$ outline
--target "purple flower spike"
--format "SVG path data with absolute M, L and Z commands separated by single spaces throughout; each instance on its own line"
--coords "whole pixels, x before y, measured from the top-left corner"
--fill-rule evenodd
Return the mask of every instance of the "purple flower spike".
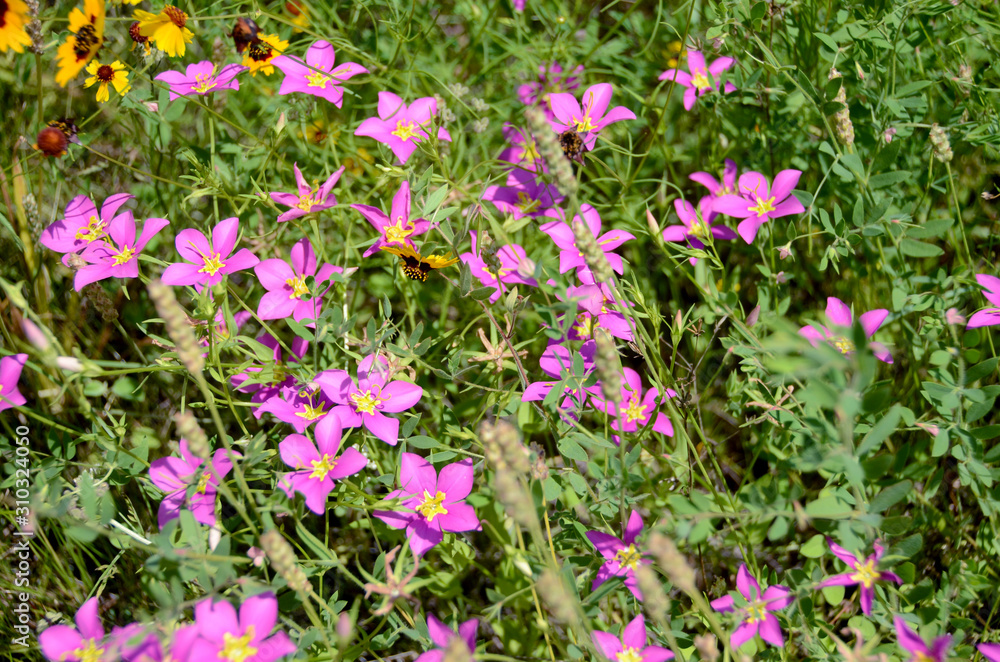
M 977 274 L 976 279 L 979 285 L 984 288 L 983 295 L 993 306 L 985 308 L 974 313 L 968 321 L 967 328 L 978 328 L 986 326 L 1000 325 L 1000 278 L 984 274 Z
M 427 619 L 427 626 L 430 637 L 436 648 L 421 654 L 415 662 L 442 662 L 445 650 L 449 647 L 453 639 L 459 638 L 466 646 L 470 655 L 474 657 L 476 645 L 476 634 L 478 627 L 478 619 L 470 619 L 460 624 L 457 633 L 433 615 L 428 614 Z
M 420 556 L 443 540 L 443 532 L 462 532 L 481 529 L 481 525 L 473 507 L 463 502 L 471 492 L 474 476 L 472 459 L 468 458 L 445 466 L 439 475 L 426 459 L 411 453 L 402 453 L 400 468 L 400 489 L 391 492 L 385 499 L 401 499 L 401 505 L 407 511 L 375 511 L 374 515 L 394 529 L 405 529 L 413 553 Z
M 346 168 L 343 166 L 333 173 L 321 186 L 310 187 L 295 163 L 293 168 L 297 186 L 297 193 L 271 193 L 270 197 L 276 203 L 290 208 L 289 210 L 279 215 L 277 219 L 279 223 L 301 217 L 309 213 L 321 211 L 335 206 L 337 202 L 332 190 Z
M 977 646 L 978 651 L 990 662 L 1000 662 L 1000 644 L 996 643 L 984 643 Z
M 161 279 L 163 283 L 171 285 L 193 285 L 199 292 L 205 287 L 211 287 L 221 282 L 223 277 L 239 271 L 254 267 L 260 261 L 248 249 L 241 249 L 233 254 L 239 232 L 239 219 L 234 217 L 222 221 L 213 228 L 211 242 L 200 230 L 186 229 L 179 232 L 175 240 L 175 245 L 178 252 L 188 263 L 176 263 L 169 265 L 163 273 Z
M 560 250 L 560 274 L 576 267 L 579 280 L 586 284 L 594 283 L 593 275 L 575 242 L 575 238 L 572 228 L 565 221 L 565 212 L 561 209 L 550 209 L 544 216 L 560 219 L 543 225 L 539 228 L 551 237 Z M 582 218 L 576 215 L 572 221 L 585 223 L 591 234 L 595 237 L 597 245 L 605 254 L 612 269 L 619 274 L 623 273 L 623 262 L 621 257 L 613 251 L 627 241 L 634 239 L 634 235 L 622 230 L 613 229 L 598 237 L 601 231 L 602 222 L 597 210 L 587 203 L 580 207 Z
M 415 249 L 411 237 L 425 233 L 430 227 L 430 222 L 423 218 L 411 219 L 411 193 L 408 181 L 403 181 L 393 199 L 388 217 L 382 210 L 372 206 L 361 204 L 352 204 L 351 207 L 361 213 L 365 218 L 380 234 L 375 243 L 364 252 L 363 257 L 369 257 L 376 254 L 385 246 L 398 246 L 405 245 Z
M 596 589 L 610 578 L 616 576 L 624 577 L 624 584 L 640 602 L 643 597 L 638 587 L 635 572 L 638 566 L 650 563 L 643 557 L 643 552 L 637 548 L 635 541 L 643 529 L 644 525 L 641 517 L 636 510 L 632 510 L 621 539 L 609 534 L 597 531 L 589 531 L 585 535 L 605 560 L 592 583 L 592 591 Z M 643 645 L 645 642 L 645 635 L 643 631 Z
M 801 327 L 799 333 L 807 338 L 814 347 L 822 341 L 828 342 L 843 354 L 848 355 L 855 351 L 854 343 L 843 334 L 843 329 L 850 329 L 853 324 L 853 316 L 850 307 L 838 298 L 829 297 L 825 315 L 832 324 L 841 329 L 833 331 L 822 325 Z M 876 309 L 860 315 L 859 321 L 869 339 L 877 332 L 889 314 L 888 309 Z M 893 363 L 893 359 L 887 347 L 881 343 L 872 340 L 869 345 L 877 359 L 889 364 Z
M 428 138 L 425 127 L 437 113 L 437 103 L 433 97 L 420 98 L 407 106 L 400 97 L 390 92 L 384 91 L 379 93 L 377 116 L 365 119 L 355 132 L 355 135 L 371 137 L 388 146 L 399 160 L 404 165 L 416 149 L 416 144 Z M 439 128 L 437 135 L 439 140 L 451 141 L 451 135 L 443 128 Z
M 197 63 L 189 64 L 184 72 L 176 71 L 167 71 L 158 75 L 153 79 L 169 85 L 169 100 L 172 101 L 182 96 L 189 95 L 206 95 L 211 92 L 225 90 L 240 90 L 237 76 L 248 68 L 239 64 L 228 64 L 220 69 L 211 61 L 207 60 Z
M 22 406 L 26 404 L 26 399 L 19 391 L 18 384 L 22 371 L 27 359 L 27 354 L 23 353 L 0 358 L 0 412 L 15 406 Z
M 44 229 L 39 238 L 39 243 L 53 251 L 60 253 L 77 253 L 92 243 L 106 238 L 109 227 L 119 208 L 135 196 L 125 193 L 120 193 L 108 197 L 103 204 L 99 215 L 95 204 L 88 196 L 80 195 L 73 198 L 66 206 L 63 219 L 55 222 Z
M 758 634 L 766 642 L 777 647 L 783 647 L 784 639 L 779 622 L 772 612 L 783 609 L 790 605 L 793 599 L 787 587 L 777 585 L 769 587 L 762 594 L 758 583 L 750 574 L 745 564 L 741 564 L 737 576 L 737 590 L 750 604 L 741 610 L 742 622 L 732 634 L 730 643 L 733 649 L 737 649 Z M 727 595 L 711 602 L 711 606 L 717 611 L 726 613 L 735 611 L 733 595 Z
M 733 240 L 737 238 L 737 234 L 730 228 L 722 226 L 713 226 L 712 222 L 717 214 L 712 211 L 712 199 L 709 195 L 700 199 L 697 210 L 691 203 L 677 198 L 674 202 L 676 212 L 683 225 L 670 226 L 664 229 L 662 236 L 665 241 L 686 241 L 694 248 L 703 250 L 705 246 L 703 242 L 710 234 L 714 239 L 723 240 Z M 696 264 L 697 258 L 692 257 L 688 260 L 692 264 Z
M 367 464 L 367 460 L 355 447 L 347 448 L 338 457 L 342 436 L 342 427 L 336 415 L 331 415 L 322 419 L 315 427 L 315 444 L 302 434 L 290 434 L 278 445 L 282 460 L 296 471 L 282 475 L 279 485 L 291 500 L 297 491 L 305 497 L 306 506 L 313 512 L 320 515 L 324 514 L 327 497 L 334 487 L 334 482 L 360 472 Z
M 138 259 L 140 254 L 150 240 L 165 227 L 170 224 L 168 220 L 160 218 L 147 218 L 140 235 L 136 238 L 136 226 L 132 213 L 128 211 L 115 217 L 109 225 L 106 238 L 102 241 L 90 243 L 79 256 L 87 265 L 77 269 L 74 279 L 74 287 L 78 292 L 91 283 L 113 277 L 122 279 L 139 277 Z
M 422 388 L 409 382 L 399 380 L 388 382 L 387 365 L 384 359 L 369 354 L 359 365 L 357 383 L 343 370 L 328 370 L 317 375 L 314 381 L 331 401 L 338 405 L 331 411 L 340 418 L 344 428 L 364 427 L 376 437 L 393 446 L 398 444 L 399 420 L 385 415 L 385 413 L 398 413 L 411 408 L 419 401 L 423 393 Z
M 482 195 L 482 199 L 490 201 L 501 211 L 512 215 L 514 219 L 519 219 L 525 216 L 536 218 L 543 215 L 550 208 L 562 201 L 563 197 L 554 186 L 549 185 L 539 182 L 532 173 L 525 170 L 514 170 L 510 175 L 507 186 L 502 187 L 494 185 L 486 188 Z
M 659 76 L 659 80 L 673 80 L 686 88 L 683 99 L 685 110 L 691 110 L 698 98 L 718 89 L 718 79 L 723 72 L 731 68 L 736 63 L 731 57 L 720 57 L 707 66 L 703 54 L 698 51 L 690 50 L 687 54 L 689 73 L 674 69 L 668 69 Z M 726 82 L 723 88 L 724 93 L 730 93 L 737 89 L 733 84 Z M 714 85 L 709 77 L 709 75 L 717 81 Z
M 912 655 L 907 662 L 946 662 L 952 638 L 951 634 L 936 638 L 929 647 L 922 638 L 900 617 L 896 615 L 894 622 L 900 647 Z
M 305 319 L 316 320 L 320 313 L 322 297 L 329 288 L 321 289 L 323 284 L 328 282 L 334 273 L 345 274 L 343 268 L 324 263 L 319 267 L 309 239 L 303 238 L 294 244 L 291 250 L 291 265 L 280 259 L 267 259 L 257 264 L 254 269 L 259 281 L 268 292 L 263 295 L 258 306 L 258 315 L 262 320 L 284 319 L 290 316 L 297 322 Z M 317 291 L 310 291 L 306 282 L 307 277 L 313 277 Z
M 550 123 L 559 134 L 571 129 L 580 133 L 587 150 L 593 150 L 598 133 L 607 126 L 618 121 L 636 119 L 635 113 L 621 105 L 607 111 L 613 92 L 612 84 L 601 83 L 592 86 L 585 91 L 582 98 L 583 107 L 571 93 L 557 93 L 550 95 L 550 104 L 555 120 Z
M 472 275 L 476 277 L 484 287 L 492 287 L 497 288 L 490 298 L 490 302 L 495 303 L 505 290 L 503 286 L 520 284 L 534 287 L 538 286 L 537 281 L 531 276 L 534 272 L 535 263 L 527 257 L 524 248 L 516 244 L 505 245 L 497 250 L 497 257 L 500 261 L 501 267 L 498 273 L 491 271 L 483 259 L 478 255 L 477 244 L 477 235 L 476 231 L 470 231 L 472 251 L 461 255 L 460 259 L 469 265 Z
M 75 616 L 76 627 L 57 625 L 49 627 L 39 635 L 39 645 L 44 656 L 52 662 L 90 662 L 94 660 L 101 660 L 105 653 L 104 635 L 105 631 L 99 617 L 97 596 L 88 600 L 80 607 Z
M 803 213 L 805 209 L 802 203 L 791 193 L 803 172 L 789 168 L 778 173 L 771 186 L 762 174 L 753 171 L 745 173 L 739 177 L 738 194 L 726 194 L 713 201 L 712 211 L 737 218 L 745 219 L 737 225 L 739 234 L 748 245 L 753 242 L 761 226 L 769 220 L 793 214 Z
M 189 660 L 226 660 L 230 662 L 272 662 L 292 653 L 298 649 L 283 630 L 270 634 L 277 624 L 278 606 L 276 595 L 269 592 L 246 598 L 240 607 L 238 615 L 236 609 L 227 601 L 214 602 L 212 597 L 195 604 L 194 611 L 198 637 L 190 646 Z
M 820 588 L 830 586 L 845 586 L 860 585 L 860 600 L 863 613 L 870 617 L 872 613 L 872 605 L 875 591 L 874 586 L 877 581 L 892 581 L 898 584 L 903 584 L 902 579 L 894 573 L 887 571 L 880 571 L 877 567 L 880 560 L 884 553 L 884 548 L 878 541 L 873 545 L 874 553 L 866 558 L 856 557 L 852 554 L 832 541 L 828 540 L 829 547 L 835 556 L 852 568 L 852 572 L 844 573 L 830 577 L 819 584 Z
M 180 441 L 180 458 L 171 456 L 153 461 L 149 469 L 150 480 L 166 494 L 158 510 L 158 523 L 161 528 L 168 522 L 179 517 L 182 507 L 186 505 L 196 520 L 205 525 L 212 526 L 216 525 L 215 505 L 219 480 L 225 477 L 232 468 L 232 463 L 226 451 L 222 449 L 216 451 L 211 461 L 212 468 L 202 467 L 204 461 L 190 453 L 186 439 Z M 186 498 L 188 489 L 192 484 L 196 487 L 190 499 Z
M 592 633 L 594 643 L 604 656 L 612 662 L 665 662 L 674 658 L 674 653 L 663 647 L 652 645 L 647 645 L 647 633 L 643 615 L 640 614 L 625 626 L 620 639 L 615 635 L 601 631 L 596 631 Z
M 305 93 L 325 99 L 340 108 L 342 104 L 343 90 L 339 84 L 355 75 L 370 72 L 364 67 L 352 61 L 335 66 L 335 50 L 329 42 L 320 40 L 312 44 L 307 50 L 305 62 L 295 56 L 281 55 L 274 58 L 273 63 L 286 75 L 279 90 L 279 95 L 286 95 L 295 92 Z

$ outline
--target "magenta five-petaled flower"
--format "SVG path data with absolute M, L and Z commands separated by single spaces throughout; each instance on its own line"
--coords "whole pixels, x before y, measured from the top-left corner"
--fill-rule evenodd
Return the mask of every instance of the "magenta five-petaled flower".
M 189 64 L 184 72 L 176 71 L 167 71 L 158 75 L 153 79 L 169 84 L 169 100 L 172 101 L 181 96 L 190 95 L 206 95 L 212 92 L 224 90 L 239 90 L 238 74 L 248 69 L 244 66 L 239 64 L 227 64 L 220 69 L 210 60 Z
M 605 657 L 612 662 L 665 662 L 674 658 L 674 653 L 666 648 L 654 645 L 647 645 L 647 634 L 644 617 L 641 613 L 624 627 L 620 638 L 613 634 L 601 631 L 594 631 L 592 635 L 594 643 Z
M 912 655 L 907 662 L 946 662 L 952 638 L 949 634 L 934 639 L 930 646 L 900 617 L 896 616 L 893 621 L 897 632 L 898 643 L 901 648 Z
M 180 442 L 180 458 L 170 456 L 153 461 L 150 465 L 149 472 L 151 482 L 167 494 L 159 506 L 158 523 L 161 528 L 168 522 L 179 517 L 181 510 L 186 503 L 196 521 L 209 526 L 214 526 L 216 522 L 215 507 L 218 483 L 232 470 L 232 462 L 227 452 L 223 449 L 218 449 L 212 457 L 211 467 L 203 464 L 203 460 L 193 455 L 189 450 L 187 441 L 183 439 Z M 188 491 L 192 486 L 193 490 L 189 500 Z
M 510 145 L 498 155 L 498 160 L 512 165 L 508 178 L 507 186 L 516 185 L 518 181 L 514 174 L 521 171 L 535 174 L 548 173 L 548 166 L 538 152 L 536 139 L 529 131 L 515 127 L 506 123 L 502 129 L 503 136 Z
M 578 314 L 567 335 L 567 339 L 572 341 L 581 340 L 587 341 L 593 339 L 596 328 L 602 328 L 614 337 L 629 341 L 633 340 L 632 330 L 625 316 L 612 307 L 617 303 L 608 285 L 603 283 L 567 287 L 566 299 L 578 299 Z M 557 293 L 557 298 L 563 298 Z
M 993 305 L 976 312 L 969 318 L 967 328 L 977 328 L 987 326 L 1000 325 L 1000 278 L 984 274 L 976 274 L 976 280 L 983 289 L 982 295 Z
M 708 189 L 713 200 L 724 195 L 737 193 L 737 175 L 738 171 L 737 164 L 732 159 L 725 159 L 722 181 L 717 180 L 713 174 L 703 171 L 695 172 L 689 175 L 689 179 L 704 186 Z
M 127 193 L 120 193 L 109 196 L 102 205 L 99 214 L 95 204 L 87 195 L 80 195 L 73 198 L 67 205 L 64 212 L 64 218 L 53 223 L 44 229 L 39 238 L 39 243 L 53 251 L 60 253 L 78 253 L 94 242 L 105 239 L 110 225 L 120 207 L 135 196 Z M 132 213 L 127 211 L 123 215 Z
M 537 287 L 537 282 L 532 276 L 534 272 L 535 264 L 527 256 L 524 248 L 516 244 L 505 245 L 499 248 L 496 255 L 500 262 L 500 268 L 498 272 L 493 272 L 478 252 L 476 231 L 470 231 L 472 251 L 460 255 L 460 260 L 468 265 L 473 276 L 477 278 L 483 286 L 496 288 L 490 298 L 490 302 L 496 302 L 505 290 L 504 285 L 515 285 L 519 284 L 533 287 Z
M 543 225 L 539 228 L 548 235 L 560 249 L 560 273 L 564 273 L 573 268 L 577 268 L 577 275 L 581 282 L 588 284 L 594 283 L 593 275 L 576 243 L 575 235 L 570 225 L 565 222 L 565 212 L 559 208 L 553 208 L 546 212 L 545 216 L 560 219 Z M 624 269 L 622 257 L 612 251 L 626 242 L 635 238 L 632 234 L 623 230 L 613 229 L 598 237 L 601 231 L 602 222 L 597 210 L 587 203 L 580 206 L 581 214 L 574 217 L 574 222 L 583 222 L 594 237 L 599 248 L 604 252 L 609 264 L 616 273 L 622 274 Z
M 93 597 L 82 604 L 75 616 L 76 628 L 66 625 L 55 625 L 47 628 L 39 636 L 39 646 L 47 659 L 53 662 L 91 662 L 103 659 L 106 652 L 105 631 L 98 614 L 98 597 Z
M 277 222 L 285 222 L 305 215 L 309 213 L 321 211 L 335 206 L 337 202 L 332 190 L 346 168 L 342 167 L 329 176 L 323 184 L 313 187 L 309 185 L 295 163 L 293 169 L 297 187 L 297 193 L 278 192 L 270 194 L 271 199 L 276 203 L 291 208 L 278 216 Z
M 668 69 L 659 76 L 659 80 L 673 80 L 686 88 L 683 99 L 684 109 L 690 111 L 698 98 L 718 88 L 718 80 L 722 73 L 732 67 L 735 62 L 732 57 L 719 57 L 708 66 L 703 55 L 700 51 L 688 50 L 687 55 L 688 68 L 690 73 L 674 69 Z M 729 93 L 738 89 L 732 84 L 727 81 L 723 87 L 724 93 Z
M 264 260 L 255 266 L 254 270 L 262 286 L 268 291 L 262 296 L 258 306 L 258 315 L 262 320 L 284 319 L 290 316 L 297 322 L 306 319 L 315 320 L 319 316 L 322 297 L 326 290 L 323 285 L 329 281 L 334 273 L 344 274 L 345 270 L 340 267 L 325 263 L 319 267 L 311 243 L 304 237 L 293 245 L 290 256 L 291 264 L 276 258 Z M 313 278 L 313 291 L 309 287 L 307 281 L 309 277 Z
M 462 532 L 480 529 L 480 522 L 472 506 L 465 503 L 473 484 L 474 475 L 472 459 L 468 458 L 443 467 L 439 475 L 426 459 L 411 453 L 402 453 L 400 465 L 400 488 L 387 495 L 386 500 L 400 499 L 400 506 L 406 510 L 394 511 L 375 511 L 374 515 L 394 529 L 405 529 L 411 548 L 416 556 L 421 556 L 443 540 L 443 532 Z
M 624 527 L 624 533 L 622 538 L 598 531 L 588 531 L 585 535 L 605 560 L 592 582 L 592 591 L 614 576 L 623 577 L 625 586 L 641 601 L 643 597 L 638 587 L 635 572 L 638 567 L 650 563 L 643 556 L 643 552 L 636 546 L 636 540 L 645 525 L 637 510 L 632 510 L 628 520 Z
M 26 399 L 18 388 L 18 383 L 27 358 L 27 354 L 23 353 L 0 358 L 0 411 L 26 404 Z
M 427 626 L 429 635 L 436 648 L 425 652 L 418 657 L 415 662 L 442 662 L 445 651 L 454 639 L 458 638 L 465 644 L 472 659 L 474 659 L 476 644 L 476 634 L 478 627 L 479 619 L 470 619 L 460 624 L 457 633 L 433 615 L 429 614 L 427 618 Z
M 215 601 L 210 597 L 195 605 L 194 612 L 198 636 L 191 645 L 188 660 L 236 662 L 272 662 L 294 652 L 298 649 L 285 632 L 281 630 L 271 634 L 277 624 L 278 610 L 277 597 L 269 592 L 246 598 L 238 611 L 227 601 Z
M 777 647 L 783 647 L 784 640 L 779 621 L 772 613 L 785 608 L 790 605 L 793 599 L 788 588 L 780 585 L 771 586 L 761 594 L 759 583 L 749 572 L 745 564 L 741 564 L 737 574 L 737 590 L 749 604 L 740 610 L 741 622 L 731 636 L 730 643 L 733 649 L 737 649 L 758 634 L 766 642 Z M 736 611 L 734 596 L 726 595 L 711 602 L 711 606 L 717 611 L 727 613 Z
M 482 193 L 482 199 L 490 201 L 502 212 L 508 213 L 515 219 L 519 219 L 525 216 L 536 217 L 542 216 L 552 206 L 561 202 L 563 197 L 554 186 L 538 181 L 532 172 L 514 169 L 508 179 L 507 186 L 490 186 Z
M 672 437 L 674 433 L 670 419 L 659 410 L 659 405 L 668 398 L 676 397 L 676 391 L 667 389 L 667 398 L 660 399 L 658 388 L 650 388 L 643 393 L 641 377 L 635 370 L 625 367 L 623 371 L 623 381 L 621 389 L 621 402 L 617 405 L 596 396 L 592 397 L 595 407 L 615 418 L 612 429 L 619 433 L 634 432 L 648 424 L 652 418 L 652 431 Z M 615 443 L 621 443 L 617 435 L 614 439 Z
M 829 539 L 829 546 L 834 555 L 850 567 L 852 571 L 833 576 L 820 583 L 818 587 L 860 585 L 860 600 L 863 613 L 870 617 L 872 613 L 872 605 L 875 592 L 875 583 L 879 581 L 892 581 L 898 584 L 902 584 L 902 579 L 894 573 L 878 569 L 878 564 L 884 552 L 884 548 L 878 541 L 873 545 L 874 553 L 866 558 L 855 556 Z
M 345 428 L 364 427 L 379 439 L 391 445 L 397 445 L 400 421 L 384 414 L 397 413 L 412 408 L 424 394 L 422 388 L 409 382 L 398 380 L 389 382 L 386 360 L 373 354 L 361 361 L 358 368 L 358 378 L 356 383 L 346 370 L 327 370 L 317 375 L 314 381 L 328 398 L 337 405 L 333 410 Z
M 390 92 L 384 91 L 379 93 L 377 115 L 364 120 L 355 132 L 355 135 L 371 137 L 389 147 L 402 164 L 405 164 L 415 150 L 418 143 L 429 138 L 426 129 L 433 116 L 437 114 L 437 101 L 432 97 L 419 98 L 407 106 L 399 96 Z M 437 139 L 451 142 L 450 133 L 442 127 L 438 129 Z
M 711 196 L 705 196 L 699 202 L 697 209 L 688 201 L 679 199 L 674 201 L 676 212 L 683 225 L 669 226 L 663 230 L 662 236 L 665 241 L 687 241 L 694 249 L 705 249 L 704 241 L 711 237 L 720 240 L 733 240 L 738 237 L 733 230 L 724 226 L 713 226 L 712 222 L 717 215 L 713 210 L 713 200 Z M 689 262 L 695 265 L 697 258 L 691 257 Z
M 339 419 L 335 414 L 324 417 L 315 427 L 315 444 L 302 434 L 290 434 L 278 445 L 282 460 L 296 471 L 282 475 L 279 485 L 291 499 L 297 491 L 305 497 L 306 506 L 314 513 L 322 515 L 325 511 L 326 499 L 334 487 L 334 482 L 360 472 L 367 464 L 367 459 L 354 447 L 347 448 L 338 456 L 342 438 L 342 427 Z
M 562 133 L 568 130 L 573 130 L 579 133 L 587 149 L 593 150 L 598 133 L 607 126 L 618 121 L 636 119 L 635 113 L 623 106 L 607 109 L 614 91 L 612 85 L 607 83 L 601 83 L 589 87 L 582 96 L 582 104 L 570 93 L 556 93 L 549 96 L 552 113 L 556 118 L 550 122 L 556 132 Z
M 526 402 L 546 400 L 554 387 L 561 381 L 566 380 L 574 375 L 574 363 L 579 361 L 578 366 L 580 370 L 578 377 L 581 384 L 594 367 L 595 342 L 590 341 L 583 343 L 575 357 L 565 345 L 550 344 L 544 351 L 539 360 L 539 366 L 545 374 L 560 381 L 539 381 L 528 384 L 521 399 Z M 586 389 L 573 387 L 567 384 L 563 392 L 566 397 L 559 407 L 565 410 L 582 407 L 586 403 L 589 393 Z
M 376 242 L 364 252 L 363 257 L 369 257 L 376 254 L 385 246 L 400 246 L 404 245 L 414 248 L 412 237 L 425 233 L 430 227 L 430 222 L 423 218 L 411 219 L 411 195 L 409 181 L 403 181 L 392 200 L 390 211 L 388 216 L 380 209 L 372 206 L 361 204 L 351 204 L 350 206 L 362 214 L 380 235 Z
M 806 326 L 800 328 L 800 334 L 808 339 L 815 348 L 821 341 L 826 341 L 843 354 L 848 355 L 854 352 L 856 348 L 852 340 L 848 337 L 853 323 L 853 316 L 850 306 L 836 297 L 829 297 L 825 315 L 836 328 L 832 330 L 822 325 Z M 863 328 L 866 336 L 870 339 L 878 330 L 889 315 L 888 309 L 874 309 L 861 315 L 858 320 Z M 870 340 L 869 345 L 877 359 L 889 364 L 893 363 L 893 359 L 887 347 L 881 343 Z
M 738 232 L 747 244 L 752 244 L 761 226 L 768 221 L 777 218 L 804 212 L 804 206 L 792 193 L 800 178 L 802 171 L 789 169 L 779 172 L 775 177 L 772 186 L 762 173 L 751 171 L 740 176 L 737 194 L 725 194 L 713 201 L 712 211 L 733 217 L 743 219 L 738 226 Z
M 200 292 L 204 287 L 211 287 L 221 282 L 223 277 L 255 266 L 259 262 L 258 258 L 245 248 L 234 253 L 239 231 L 239 219 L 234 217 L 222 221 L 213 228 L 211 241 L 200 231 L 193 229 L 186 229 L 179 232 L 175 240 L 175 245 L 178 252 L 188 263 L 175 263 L 168 266 L 161 277 L 162 283 L 183 286 L 192 285 Z
M 329 42 L 321 40 L 312 44 L 307 50 L 304 63 L 300 58 L 288 55 L 280 55 L 274 58 L 273 62 L 285 75 L 278 94 L 285 95 L 295 92 L 305 93 L 325 99 L 340 108 L 342 104 L 343 90 L 340 85 L 344 81 L 355 75 L 369 72 L 366 68 L 354 62 L 347 62 L 335 66 L 335 50 Z
M 147 243 L 169 223 L 168 219 L 156 218 L 147 219 L 138 238 L 136 234 L 136 224 L 131 212 L 126 212 L 115 217 L 107 228 L 107 236 L 101 241 L 91 243 L 80 253 L 79 258 L 88 264 L 77 268 L 74 278 L 74 287 L 78 292 L 91 283 L 110 278 L 134 278 L 139 276 L 138 258 Z

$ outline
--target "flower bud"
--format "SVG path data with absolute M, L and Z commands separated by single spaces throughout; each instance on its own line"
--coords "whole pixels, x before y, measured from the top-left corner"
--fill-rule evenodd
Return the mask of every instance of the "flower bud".
M 835 102 L 839 102 L 845 104 L 843 108 L 834 114 L 835 122 L 835 130 L 841 143 L 845 145 L 853 145 L 855 138 L 855 134 L 853 124 L 850 117 L 850 112 L 847 104 L 845 88 L 842 85 L 834 99 Z

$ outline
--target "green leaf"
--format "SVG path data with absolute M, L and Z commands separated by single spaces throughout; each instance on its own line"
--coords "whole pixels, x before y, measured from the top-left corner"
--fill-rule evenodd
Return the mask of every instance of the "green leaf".
M 471 298 L 477 301 L 483 301 L 488 299 L 496 292 L 496 288 L 492 287 L 480 287 L 472 290 L 469 294 Z
M 943 254 L 944 252 L 941 248 L 927 243 L 908 238 L 903 238 L 900 243 L 900 248 L 903 254 L 912 257 L 924 258 L 929 257 L 935 257 Z
M 912 489 L 913 483 L 909 480 L 903 480 L 882 490 L 876 497 L 872 499 L 869 505 L 869 512 L 874 513 L 881 513 L 903 500 Z
M 816 534 L 808 541 L 802 545 L 799 551 L 802 555 L 808 558 L 819 558 L 825 554 L 827 547 L 824 536 L 820 534 Z
M 901 413 L 899 405 L 895 405 L 878 423 L 876 423 L 862 441 L 857 450 L 857 456 L 863 456 L 880 448 L 884 442 L 897 428 L 901 417 Z
M 828 48 L 835 53 L 838 52 L 839 48 L 835 40 L 831 37 L 823 33 L 817 32 L 813 32 L 814 36 L 820 41 Z
M 558 449 L 563 456 L 574 461 L 585 462 L 589 461 L 589 457 L 584 449 L 574 440 L 568 437 L 565 437 L 558 442 Z
M 869 181 L 869 186 L 873 189 L 878 189 L 896 185 L 912 178 L 910 171 L 893 171 L 872 176 Z
M 851 517 L 854 515 L 853 509 L 836 496 L 826 496 L 806 504 L 805 511 L 809 517 L 819 519 L 843 519 Z

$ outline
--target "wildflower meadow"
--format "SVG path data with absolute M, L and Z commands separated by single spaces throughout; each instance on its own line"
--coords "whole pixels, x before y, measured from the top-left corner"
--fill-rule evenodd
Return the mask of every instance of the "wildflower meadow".
M 158 0 L 0 0 L 0 653 L 7 660 L 66 662 L 638 662 L 695 661 L 1000 662 L 1000 34 L 1000 6 L 993 0 L 419 0 L 162 3 Z

